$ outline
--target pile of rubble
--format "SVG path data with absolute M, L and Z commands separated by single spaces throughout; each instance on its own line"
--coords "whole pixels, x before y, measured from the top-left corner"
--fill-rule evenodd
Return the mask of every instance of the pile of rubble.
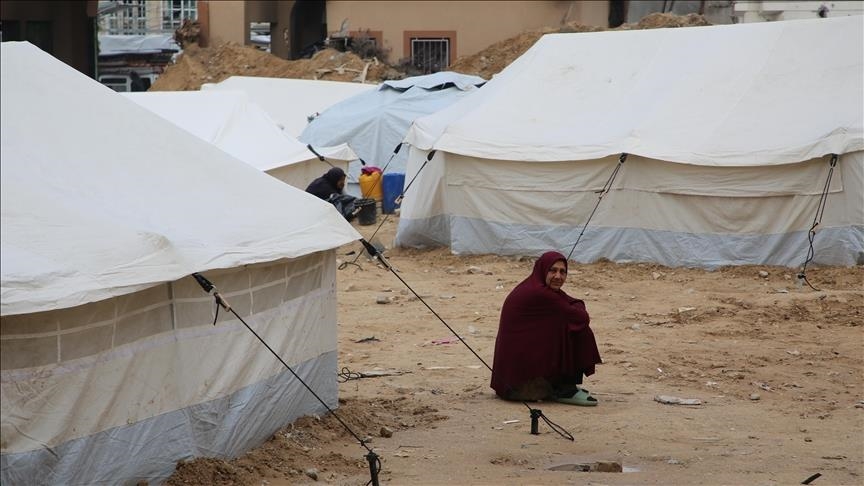
M 375 83 L 390 79 L 400 79 L 404 77 L 404 73 L 376 59 L 362 59 L 354 53 L 327 49 L 318 52 L 312 58 L 289 61 L 252 47 L 242 46 L 232 43 L 226 43 L 221 45 L 203 48 L 195 44 L 187 46 L 174 64 L 168 67 L 152 86 L 150 91 L 173 91 L 198 90 L 203 83 L 217 83 L 231 76 L 251 76 Z
M 351 52 L 343 52 L 333 49 L 322 50 L 309 59 L 285 60 L 255 48 L 230 43 L 204 48 L 192 43 L 184 46 L 184 51 L 175 63 L 167 68 L 150 89 L 156 91 L 198 90 L 202 84 L 219 82 L 231 76 L 254 76 L 284 78 L 311 79 L 369 83 L 379 83 L 386 80 L 405 78 L 405 70 L 387 64 L 376 58 L 364 59 Z M 479 53 L 457 60 L 449 70 L 490 79 L 526 51 L 544 34 L 552 33 L 594 32 L 608 30 L 629 30 L 710 25 L 703 16 L 696 14 L 681 16 L 668 13 L 654 13 L 633 24 L 625 24 L 614 29 L 608 29 L 571 23 L 555 28 L 549 27 L 525 32 L 506 40 L 494 44 Z M 190 30 L 182 39 L 186 40 L 196 37 L 199 32 Z

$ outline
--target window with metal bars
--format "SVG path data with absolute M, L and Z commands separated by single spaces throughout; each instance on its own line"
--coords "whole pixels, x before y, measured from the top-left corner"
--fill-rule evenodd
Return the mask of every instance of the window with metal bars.
M 197 0 L 163 0 L 162 5 L 162 28 L 165 30 L 175 30 L 182 26 L 183 20 L 197 20 Z
M 411 55 L 412 65 L 425 74 L 429 74 L 444 70 L 450 65 L 450 39 L 446 37 L 435 38 L 417 37 L 412 37 L 410 41 Z
M 107 34 L 133 35 L 142 35 L 147 33 L 147 27 L 146 4 L 145 0 L 119 0 L 119 7 L 116 11 L 104 15 L 103 21 L 107 26 Z

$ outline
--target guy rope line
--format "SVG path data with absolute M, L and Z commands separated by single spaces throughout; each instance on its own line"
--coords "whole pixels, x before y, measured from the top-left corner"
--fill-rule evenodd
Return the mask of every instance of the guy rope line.
M 211 282 L 199 273 L 193 273 L 192 275 L 205 292 L 213 295 L 216 303 L 216 316 L 218 320 L 218 312 L 219 306 L 232 313 L 277 359 L 325 408 L 367 451 L 366 457 L 370 469 L 371 479 L 366 485 L 379 486 L 378 475 L 381 469 L 381 462 L 379 457 L 342 419 L 282 358 L 226 301 Z M 216 319 L 214 319 L 214 326 L 216 323 Z
M 384 167 L 381 170 L 382 177 L 376 179 L 370 189 L 368 194 L 363 194 L 361 193 L 364 198 L 369 197 L 374 191 L 377 186 L 379 181 L 383 180 L 383 175 L 396 155 L 398 154 L 404 142 L 400 142 L 395 148 Z M 361 160 L 361 164 L 365 166 L 365 161 Z
M 428 309 L 490 372 L 494 370 L 450 325 L 396 272 L 378 249 L 366 240 L 360 240 L 367 252 L 376 259 L 386 268 Z M 532 408 L 526 401 L 520 401 L 529 410 L 531 419 L 531 433 L 535 435 L 539 434 L 537 426 L 537 419 L 542 418 L 545 423 L 549 425 L 551 429 L 563 437 L 571 441 L 575 441 L 573 435 L 561 426 L 553 422 L 543 414 L 541 410 Z
M 337 168 L 337 167 L 314 149 L 311 144 L 307 144 L 306 146 L 308 150 L 309 150 L 321 161 L 326 163 L 332 168 Z
M 576 247 L 584 234 L 587 227 L 599 206 L 599 205 L 603 198 L 610 190 L 615 179 L 623 164 L 626 161 L 628 154 L 623 152 L 619 157 L 619 161 L 602 189 L 596 192 L 599 194 L 598 199 L 593 209 L 585 223 L 573 246 L 568 254 L 567 259 L 569 261 Z
M 799 279 L 804 281 L 812 290 L 817 291 L 819 290 L 812 285 L 807 278 L 806 274 L 807 266 L 815 257 L 814 241 L 817 227 L 821 222 L 827 202 L 827 198 L 829 191 L 834 169 L 838 161 L 838 154 L 831 154 L 828 173 L 817 207 L 813 222 L 808 232 L 808 238 L 809 246 L 805 260 L 803 264 L 801 272 L 797 276 Z
M 402 200 L 408 190 L 425 167 L 431 160 L 437 151 L 433 150 L 427 155 L 426 159 L 401 193 L 395 200 L 398 205 Z M 390 214 L 385 214 L 381 222 L 369 238 L 367 240 L 372 240 L 377 234 L 389 218 Z M 349 265 L 357 265 L 357 261 L 362 253 L 362 251 L 357 253 L 353 261 L 349 262 L 344 262 L 339 265 L 338 269 L 341 270 L 345 269 Z M 393 155 L 397 154 L 401 143 L 396 149 Z

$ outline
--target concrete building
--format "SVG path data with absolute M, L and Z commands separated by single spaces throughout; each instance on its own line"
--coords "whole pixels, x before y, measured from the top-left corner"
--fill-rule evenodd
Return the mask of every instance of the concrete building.
M 737 22 L 745 23 L 771 21 L 792 20 L 858 15 L 864 15 L 864 1 L 859 0 L 849 1 L 763 1 L 756 0 L 745 1 L 740 0 L 734 2 L 734 11 Z
M 197 0 L 101 0 L 99 4 L 99 29 L 101 34 L 118 35 L 142 35 L 162 33 L 172 33 L 182 25 L 183 20 L 189 19 L 193 20 L 197 19 Z
M 0 41 L 27 41 L 90 77 L 94 77 L 96 70 L 96 36 L 94 19 L 97 12 L 97 0 L 30 1 L 16 0 L 3 0 L 0 4 Z
M 509 38 L 525 30 L 573 22 L 604 27 L 610 25 L 610 6 L 621 2 L 602 0 L 570 1 L 515 1 L 499 2 L 477 1 L 333 1 L 313 0 L 283 1 L 198 1 L 198 13 L 205 39 L 208 43 L 231 42 L 250 44 L 250 24 L 270 22 L 271 53 L 284 58 L 296 58 L 326 38 L 337 39 L 353 36 L 368 36 L 389 53 L 389 62 L 405 59 L 418 59 L 436 64 L 441 70 L 459 57 L 473 54 L 496 42 Z

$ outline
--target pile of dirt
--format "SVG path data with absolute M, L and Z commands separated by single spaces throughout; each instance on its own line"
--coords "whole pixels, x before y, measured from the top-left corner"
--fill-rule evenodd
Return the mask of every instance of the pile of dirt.
M 527 31 L 508 39 L 499 42 L 473 55 L 458 59 L 455 63 L 451 65 L 450 70 L 462 73 L 475 75 L 488 79 L 502 70 L 525 52 L 545 34 L 554 33 L 568 33 L 595 32 L 609 30 L 633 30 L 703 26 L 711 25 L 702 15 L 692 14 L 681 16 L 669 13 L 653 13 L 634 24 L 624 24 L 614 29 L 610 29 L 573 23 L 569 23 L 558 28 L 545 28 Z
M 367 464 L 363 459 L 363 450 L 359 447 L 344 447 L 344 453 L 326 450 L 329 443 L 356 441 L 333 415 L 328 414 L 322 417 L 312 416 L 303 417 L 276 433 L 264 444 L 233 460 L 201 458 L 179 463 L 175 472 L 165 483 L 169 486 L 200 484 L 220 485 L 261 484 L 259 478 L 264 477 L 294 483 L 313 480 L 307 471 L 313 470 L 326 481 L 343 481 L 365 470 Z M 417 427 L 429 427 L 432 423 L 445 419 L 435 408 L 417 405 L 404 397 L 392 399 L 363 399 L 349 400 L 341 399 L 337 414 L 352 430 L 370 443 L 379 436 L 383 426 L 392 432 Z
M 390 79 L 400 79 L 404 77 L 403 73 L 376 59 L 365 60 L 353 53 L 327 49 L 318 52 L 312 58 L 289 61 L 251 47 L 238 45 L 233 43 L 227 43 L 216 46 L 203 48 L 195 44 L 189 45 L 180 56 L 175 64 L 169 66 L 151 87 L 150 91 L 177 91 L 198 90 L 203 83 L 217 83 L 232 76 L 249 76 L 377 83 Z
M 175 91 L 198 90 L 203 83 L 217 83 L 231 76 L 251 76 L 375 83 L 393 79 L 403 79 L 406 75 L 406 70 L 383 63 L 376 58 L 364 59 L 351 52 L 341 52 L 334 49 L 322 50 L 309 59 L 285 60 L 252 47 L 229 43 L 203 48 L 190 42 L 198 36 L 198 26 L 190 24 L 177 32 L 184 44 L 184 51 L 175 64 L 169 66 L 151 87 L 150 91 Z M 531 47 L 539 38 L 548 33 L 598 32 L 608 29 L 572 23 L 556 28 L 544 28 L 525 32 L 495 44 L 480 52 L 458 60 L 449 68 L 453 71 L 481 76 L 488 79 L 502 70 Z M 629 30 L 710 25 L 703 16 L 695 14 L 682 16 L 666 13 L 656 13 L 647 16 L 635 24 L 625 24 L 613 30 Z
M 176 30 L 174 35 L 174 39 L 177 44 L 184 48 L 197 43 L 199 40 L 201 30 L 199 22 L 185 19 L 181 27 Z

